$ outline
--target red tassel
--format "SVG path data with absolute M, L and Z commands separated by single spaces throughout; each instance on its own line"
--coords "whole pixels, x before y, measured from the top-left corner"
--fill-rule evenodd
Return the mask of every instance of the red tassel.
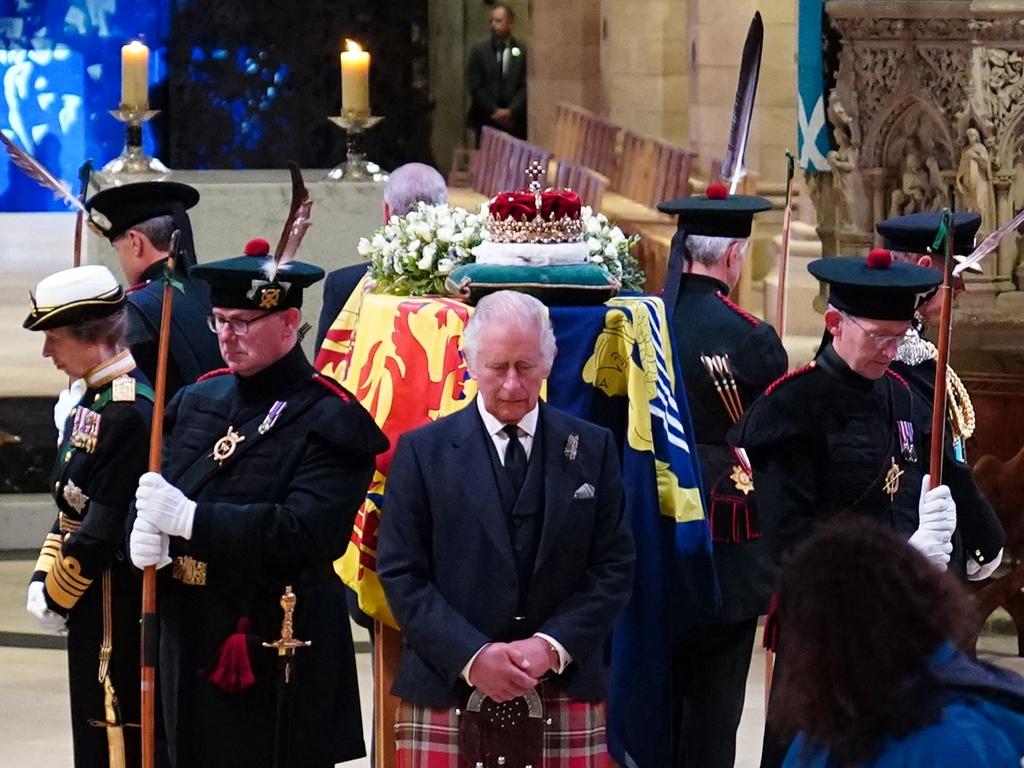
M 769 605 L 764 625 L 763 640 L 763 646 L 766 650 L 773 651 L 777 651 L 779 635 L 779 621 L 778 610 L 779 606 L 778 593 L 773 593 L 770 599 Z
M 251 629 L 251 622 L 248 617 L 244 617 L 239 620 L 235 633 L 231 635 L 225 640 L 220 649 L 218 665 L 214 672 L 208 676 L 209 680 L 227 692 L 234 693 L 244 690 L 255 683 L 255 679 L 251 666 L 248 654 L 246 637 Z

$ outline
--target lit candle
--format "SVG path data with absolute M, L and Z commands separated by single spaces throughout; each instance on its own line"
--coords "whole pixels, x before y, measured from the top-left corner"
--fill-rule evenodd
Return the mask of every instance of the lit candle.
M 342 84 L 342 115 L 357 115 L 365 117 L 369 115 L 369 86 L 368 77 L 370 61 L 370 54 L 362 50 L 358 44 L 350 40 L 346 40 L 346 50 L 340 54 L 340 60 Z
M 148 108 L 148 74 L 149 48 L 139 41 L 134 41 L 123 46 L 121 55 L 122 75 L 121 105 L 123 109 L 144 110 Z

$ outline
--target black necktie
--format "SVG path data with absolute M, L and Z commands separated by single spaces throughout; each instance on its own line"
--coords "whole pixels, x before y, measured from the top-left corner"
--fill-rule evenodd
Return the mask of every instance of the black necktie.
M 508 443 L 505 450 L 504 459 L 504 467 L 516 491 L 520 490 L 525 478 L 527 466 L 527 459 L 525 451 L 519 439 L 519 428 L 515 425 L 504 425 L 503 430 L 508 437 Z

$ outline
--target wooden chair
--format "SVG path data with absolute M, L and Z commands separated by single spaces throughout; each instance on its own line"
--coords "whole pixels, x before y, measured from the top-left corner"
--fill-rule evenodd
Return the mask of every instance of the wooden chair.
M 618 125 L 597 116 L 591 116 L 586 124 L 585 133 L 585 139 L 579 153 L 578 157 L 562 156 L 587 167 L 610 179 L 616 172 L 618 161 L 616 147 L 621 129 Z
M 559 158 L 556 162 L 556 172 L 553 187 L 558 188 L 567 188 L 575 190 L 580 197 L 584 205 L 590 206 L 595 211 L 600 209 L 601 200 L 607 181 L 605 177 L 586 167 Z
M 587 141 L 587 129 L 590 122 L 595 116 L 588 110 L 572 104 L 563 102 L 558 104 L 556 111 L 555 135 L 553 155 L 579 163 Z

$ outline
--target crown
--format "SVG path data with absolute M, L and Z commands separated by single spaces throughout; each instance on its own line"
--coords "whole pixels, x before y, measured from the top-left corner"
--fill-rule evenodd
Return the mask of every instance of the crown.
M 542 166 L 534 160 L 527 169 L 527 174 L 533 177 L 528 189 L 499 193 L 490 201 L 487 228 L 491 241 L 501 243 L 560 243 L 579 242 L 583 239 L 584 224 L 581 218 L 581 202 L 579 196 L 571 190 L 541 190 L 539 179 L 543 172 Z

